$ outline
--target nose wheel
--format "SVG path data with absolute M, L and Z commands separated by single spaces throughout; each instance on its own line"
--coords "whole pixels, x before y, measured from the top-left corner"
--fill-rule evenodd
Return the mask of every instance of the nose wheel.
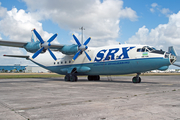
M 137 73 L 137 75 L 136 76 L 132 78 L 132 82 L 135 83 L 141 83 L 141 78 L 138 76 L 142 73 Z

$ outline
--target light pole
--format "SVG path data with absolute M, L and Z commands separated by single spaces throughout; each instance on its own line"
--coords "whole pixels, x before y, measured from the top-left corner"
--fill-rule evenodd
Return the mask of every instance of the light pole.
M 81 44 L 83 44 L 83 30 L 85 30 L 85 28 L 83 28 L 83 26 L 80 28 L 79 29 L 81 30 L 82 36 L 81 40 Z

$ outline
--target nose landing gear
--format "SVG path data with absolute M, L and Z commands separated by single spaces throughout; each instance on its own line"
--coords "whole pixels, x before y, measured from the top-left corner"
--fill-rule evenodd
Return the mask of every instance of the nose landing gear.
M 138 76 L 142 73 L 137 73 L 137 75 L 136 76 L 132 78 L 132 82 L 135 83 L 140 83 L 141 82 L 141 78 Z

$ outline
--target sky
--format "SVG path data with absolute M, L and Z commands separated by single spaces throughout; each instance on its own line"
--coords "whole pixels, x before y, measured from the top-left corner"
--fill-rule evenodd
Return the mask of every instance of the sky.
M 45 41 L 49 39 L 53 34 L 58 33 L 58 37 L 52 42 L 62 44 L 67 44 L 69 45 L 75 42 L 72 37 L 72 33 L 76 35 L 80 40 L 81 36 L 81 32 L 79 28 L 83 26 L 85 28 L 84 33 L 84 40 L 90 37 L 92 38 L 88 46 L 93 46 L 93 47 L 117 44 L 119 43 L 134 44 L 143 44 L 153 46 L 158 49 L 168 50 L 168 46 L 173 46 L 180 55 L 180 10 L 179 6 L 180 2 L 179 0 L 172 0 L 174 1 L 166 0 L 87 0 L 44 0 L 0 0 L 0 39 L 12 41 L 22 41 L 29 42 L 31 39 L 31 30 L 35 27 Z M 0 46 L 0 64 L 2 65 L 17 64 L 32 65 L 31 62 L 23 59 L 15 58 L 6 58 L 2 56 L 5 54 L 31 55 L 23 49 L 19 48 L 6 47 Z

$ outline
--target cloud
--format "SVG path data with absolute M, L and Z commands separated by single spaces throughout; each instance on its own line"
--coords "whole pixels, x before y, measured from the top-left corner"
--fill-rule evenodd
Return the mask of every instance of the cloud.
M 7 9 L 3 7 L 1 7 L 1 1 L 0 3 L 0 18 L 4 17 L 7 11 Z
M 177 14 L 173 14 L 169 16 L 169 22 L 166 24 L 161 24 L 159 25 L 155 28 L 150 30 L 144 26 L 140 28 L 139 29 L 136 33 L 136 34 L 129 38 L 128 43 L 143 44 L 151 45 L 156 47 L 160 49 L 161 48 L 165 50 L 170 46 L 174 46 L 179 53 L 180 53 L 180 47 L 179 49 L 180 43 L 180 33 L 179 35 L 180 27 L 180 10 Z
M 172 12 L 168 9 L 170 8 L 163 8 L 162 10 L 161 8 L 161 13 L 165 15 L 167 15 Z
M 7 9 L 1 6 L 0 7 L 0 18 L 1 16 L 0 23 L 0 33 L 6 36 L 12 41 L 17 41 L 30 42 L 31 38 L 31 31 L 34 27 L 41 35 L 43 39 L 44 38 L 45 41 L 49 39 L 53 34 L 51 33 L 49 33 L 43 30 L 42 23 L 35 19 L 34 15 L 29 12 L 25 12 L 27 11 L 20 9 L 21 10 L 17 10 L 17 8 L 12 8 L 12 10 L 7 11 Z M 0 52 L 0 64 L 12 63 L 12 58 L 7 58 L 3 57 L 3 54 L 11 54 L 20 55 L 27 54 L 27 52 L 25 50 L 17 48 L 10 47 L 6 47 L 0 46 L 1 51 Z M 20 60 L 17 58 L 16 57 L 13 61 L 13 63 L 17 62 Z M 28 63 L 28 64 L 30 63 L 23 59 L 22 58 L 23 63 Z M 57 43 L 58 43 L 57 40 L 52 42 Z M 1 36 L 0 37 L 0 39 L 3 39 Z
M 117 44 L 116 40 L 119 36 L 120 29 L 119 24 L 121 19 L 127 19 L 133 21 L 137 20 L 138 17 L 135 11 L 128 7 L 123 7 L 123 0 L 105 0 L 101 3 L 100 0 L 90 0 L 86 1 L 82 0 L 51 0 L 52 1 L 46 0 L 23 0 L 27 6 L 27 10 L 22 9 L 18 10 L 14 7 L 12 10 L 8 10 L 0 5 L 0 31 L 3 35 L 8 37 L 11 41 L 24 41 L 29 42 L 31 37 L 31 32 L 32 28 L 36 28 L 36 29 L 41 35 L 44 40 L 48 40 L 53 34 L 47 32 L 43 30 L 43 26 L 41 21 L 47 20 L 51 20 L 59 25 L 63 29 L 68 30 L 73 33 L 77 33 L 80 35 L 79 27 L 83 26 L 86 28 L 84 36 L 85 38 L 84 40 L 91 36 L 92 38 L 91 43 L 90 41 L 89 46 L 100 46 L 112 44 Z M 15 51 L 15 54 L 29 54 L 21 49 L 15 48 L 11 49 L 6 47 L 0 47 L 5 50 L 0 52 L 1 56 L 5 51 L 9 52 L 5 54 L 11 54 Z M 0 57 L 1 63 L 5 63 L 8 58 L 4 59 L 5 58 Z M 58 43 L 57 40 L 52 42 Z
M 158 6 L 158 4 L 157 3 L 153 3 L 150 5 L 154 8 Z
M 100 0 L 90 0 L 86 1 L 82 0 L 73 0 L 73 4 L 71 0 L 62 1 L 64 0 L 59 1 L 55 0 L 48 1 L 50 0 L 24 0 L 26 3 L 30 11 L 37 14 L 42 17 L 40 18 L 43 19 L 50 19 L 54 22 L 58 24 L 61 28 L 70 30 L 71 31 L 75 32 L 79 32 L 79 27 L 83 26 L 86 28 L 85 33 L 87 37 L 91 36 L 92 37 L 92 41 L 90 43 L 91 46 L 106 45 L 110 40 L 114 42 L 119 36 L 119 29 L 120 31 L 119 25 L 120 19 L 131 19 L 129 20 L 134 21 L 138 18 L 135 11 L 130 8 L 126 7 L 127 8 L 123 8 L 123 1 L 119 0 L 105 0 L 101 3 Z M 101 44 L 96 44 L 98 40 Z
M 29 42 L 31 37 L 31 30 L 34 28 L 38 29 L 37 30 L 42 36 L 46 41 L 52 34 L 47 33 L 49 32 L 43 31 L 42 24 L 43 23 L 38 22 L 33 16 L 30 12 L 26 13 L 25 10 L 20 9 L 18 12 L 17 8 L 12 8 L 12 10 L 8 11 L 6 11 L 6 13 L 0 22 L 0 33 L 1 31 L 4 35 L 9 37 L 11 39 L 9 40 L 18 41 L 24 41 Z
M 153 13 L 157 12 L 166 16 L 169 17 L 169 16 L 172 12 L 172 11 L 168 9 L 170 8 L 163 8 L 159 5 L 156 3 L 152 3 L 151 6 L 150 11 Z

